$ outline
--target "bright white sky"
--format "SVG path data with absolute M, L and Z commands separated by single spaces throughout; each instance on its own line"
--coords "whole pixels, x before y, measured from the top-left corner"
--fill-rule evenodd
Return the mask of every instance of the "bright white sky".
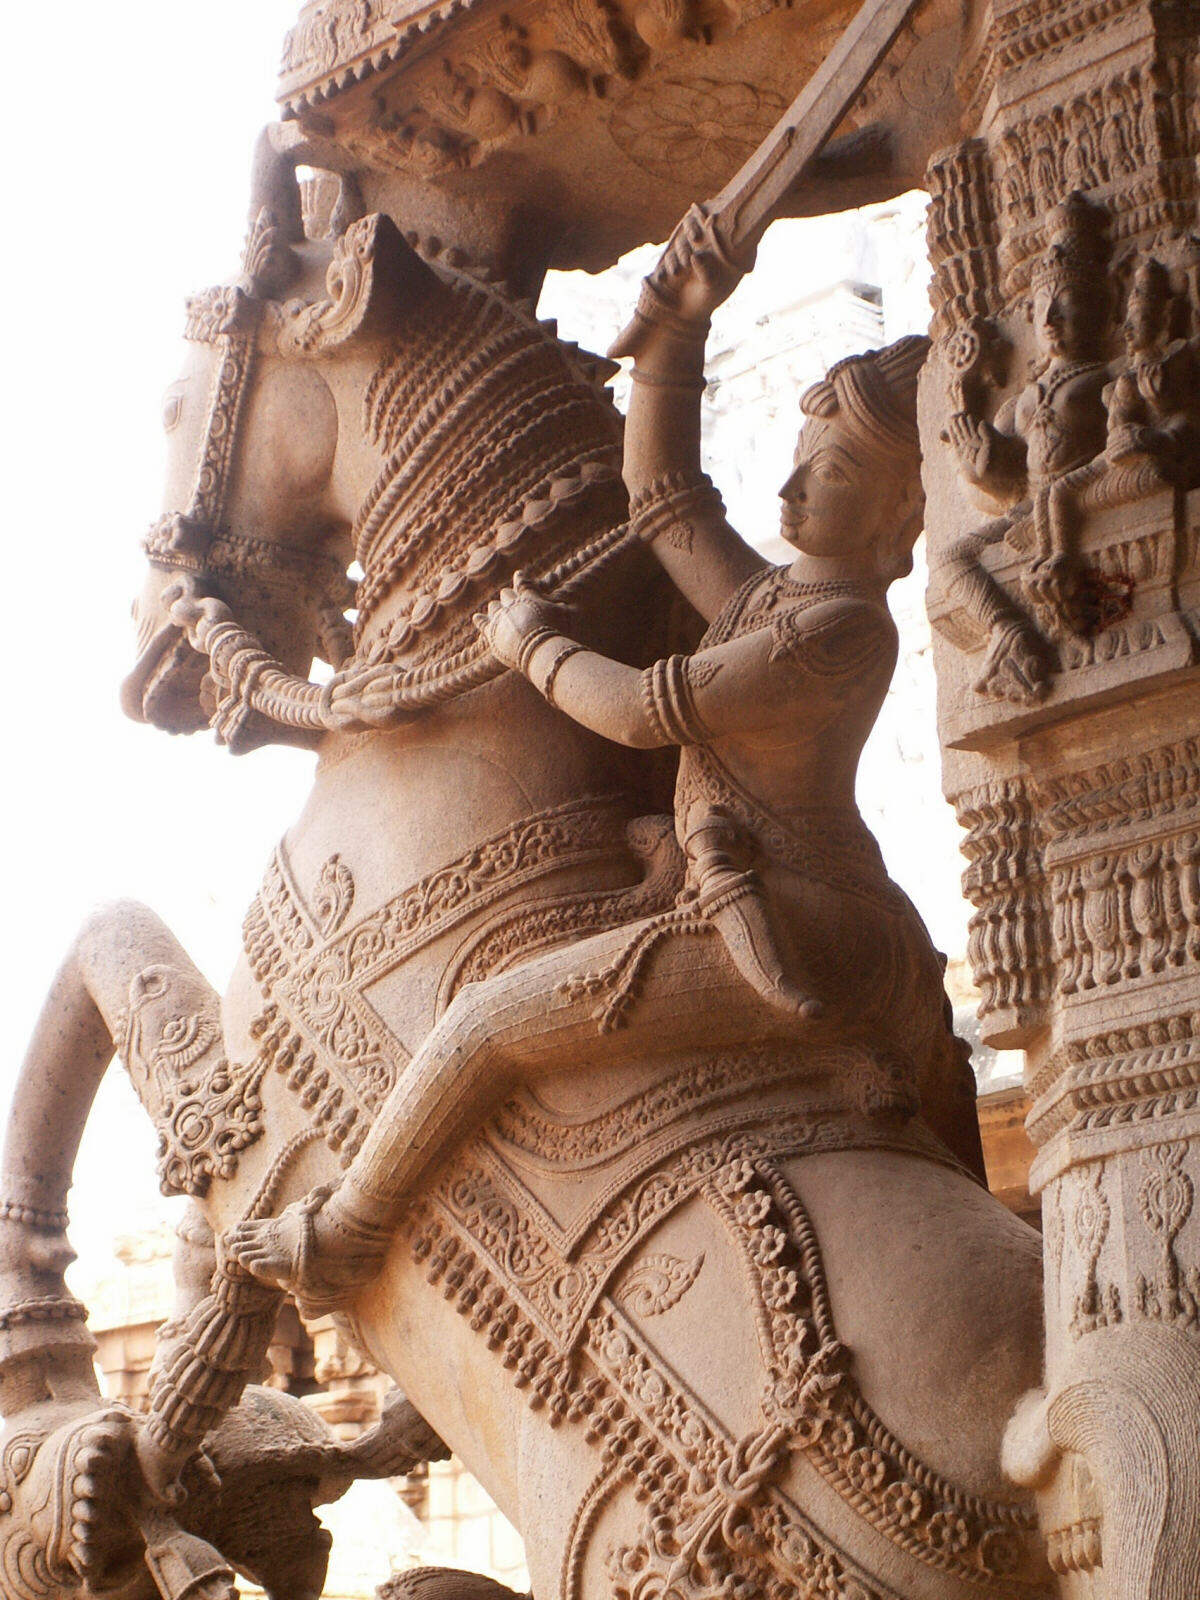
M 73 5 L 43 23 L 29 6 L 14 7 L 4 30 L 9 79 L 3 110 L 10 220 L 3 265 L 9 378 L 4 438 L 8 450 L 10 603 L 0 639 L 7 694 L 7 780 L 3 793 L 8 911 L 3 931 L 4 1054 L 0 1059 L 0 1106 L 7 1096 L 40 1000 L 72 933 L 93 903 L 121 895 L 146 900 L 162 914 L 214 982 L 222 986 L 239 947 L 240 922 L 272 844 L 298 810 L 308 785 L 312 758 L 278 750 L 234 760 L 203 736 L 176 740 L 123 719 L 117 688 L 133 657 L 129 605 L 143 577 L 139 538 L 160 510 L 161 397 L 180 358 L 184 296 L 236 272 L 244 228 L 249 162 L 256 133 L 271 116 L 279 47 L 300 0 L 209 0 L 200 8 L 149 0 L 111 0 L 104 6 Z M 119 1075 L 112 1073 L 77 1175 L 72 1234 L 82 1252 L 98 1250 L 112 1230 L 145 1222 L 153 1197 L 153 1135 Z M 952 825 L 938 821 L 954 873 Z M 934 934 L 961 949 L 960 935 Z
M 73 930 L 96 901 L 130 894 L 161 911 L 214 982 L 223 983 L 238 948 L 240 920 L 270 847 L 304 795 L 311 759 L 273 750 L 235 762 L 202 737 L 179 741 L 125 720 L 116 702 L 119 683 L 133 656 L 129 605 L 142 580 L 141 536 L 158 513 L 162 463 L 161 398 L 180 359 L 184 296 L 236 271 L 244 229 L 250 156 L 258 130 L 273 117 L 274 80 L 284 33 L 298 11 L 298 0 L 208 0 L 199 8 L 158 0 L 108 0 L 107 4 L 10 8 L 4 28 L 9 90 L 2 99 L 9 200 L 0 302 L 6 305 L 9 608 L 0 636 L 7 715 L 3 837 L 8 839 L 3 950 L 4 1053 L 0 1067 L 0 1102 L 5 1102 L 42 995 Z M 93 1139 L 75 1192 L 73 1238 L 85 1250 L 101 1232 L 100 1208 L 130 1224 L 148 1174 L 153 1195 L 153 1140 L 143 1113 L 110 1090 L 101 1149 Z

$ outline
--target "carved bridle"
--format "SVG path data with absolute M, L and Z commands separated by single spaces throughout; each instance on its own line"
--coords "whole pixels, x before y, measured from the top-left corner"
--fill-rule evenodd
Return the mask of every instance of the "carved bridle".
M 225 506 L 237 449 L 241 419 L 257 360 L 260 335 L 271 300 L 259 290 L 260 276 L 284 246 L 272 211 L 261 209 L 246 245 L 243 283 L 213 287 L 188 300 L 185 339 L 214 349 L 214 371 L 196 476 L 187 510 L 166 512 L 150 528 L 142 547 L 153 566 L 191 575 L 201 587 L 249 574 L 281 584 L 307 583 L 315 590 L 322 647 L 331 648 L 335 666 L 348 654 L 349 632 L 342 613 L 353 603 L 354 586 L 340 561 L 299 546 L 234 531 L 225 522 Z
M 295 257 L 268 207 L 263 207 L 252 229 L 239 282 L 207 291 L 188 302 L 187 338 L 215 350 L 215 368 L 199 464 L 188 510 L 165 514 L 151 529 L 144 546 L 151 564 L 192 577 L 202 597 L 220 600 L 220 579 L 246 572 L 306 582 L 313 590 L 322 649 L 337 671 L 334 686 L 356 669 L 366 673 L 384 665 L 395 642 L 385 636 L 378 653 L 356 658 L 344 610 L 354 603 L 354 591 L 340 563 L 282 543 L 233 532 L 225 522 L 225 503 L 236 456 L 239 422 L 263 342 L 269 336 L 281 357 L 311 358 L 332 353 L 363 333 L 382 338 L 435 284 L 444 293 L 444 284 L 384 215 L 361 217 L 338 238 L 326 277 L 327 296 L 312 302 L 279 302 L 275 294 L 294 268 Z M 191 646 L 207 656 L 222 699 L 214 727 L 231 743 L 250 710 L 291 729 L 319 732 L 331 728 L 330 684 L 322 687 L 288 673 L 227 611 L 225 621 L 188 629 Z M 482 638 L 471 630 L 444 654 L 407 666 L 389 665 L 395 713 L 408 715 L 452 699 L 505 671 Z M 610 526 L 536 576 L 563 600 L 622 555 L 635 539 L 627 525 Z M 554 501 L 534 506 L 540 516 L 557 509 Z M 580 476 L 580 486 L 590 490 L 590 479 Z

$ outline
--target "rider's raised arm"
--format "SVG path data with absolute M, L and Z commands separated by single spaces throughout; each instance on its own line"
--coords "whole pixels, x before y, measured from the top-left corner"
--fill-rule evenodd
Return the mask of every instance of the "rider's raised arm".
M 678 588 L 707 620 L 713 618 L 737 589 L 765 564 L 728 523 L 721 498 L 701 469 L 701 401 L 704 388 L 704 351 L 711 313 L 742 275 L 698 221 L 689 234 L 686 218 L 659 266 L 643 286 L 635 318 L 613 348 L 613 355 L 634 355 L 633 388 L 625 435 L 624 476 L 630 493 L 632 520 Z

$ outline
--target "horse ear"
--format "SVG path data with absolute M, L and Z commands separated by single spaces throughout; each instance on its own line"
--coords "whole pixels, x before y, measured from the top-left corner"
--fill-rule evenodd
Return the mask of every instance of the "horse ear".
M 295 173 L 295 158 L 279 149 L 274 128 L 270 126 L 262 130 L 256 142 L 251 171 L 251 198 L 248 222 L 253 229 L 263 209 L 271 212 L 282 242 L 292 245 L 304 243 L 304 230 L 300 190 Z
M 394 331 L 401 319 L 442 282 L 404 238 L 389 217 L 375 212 L 355 222 L 338 238 L 326 278 L 327 298 L 314 302 L 291 301 L 281 309 L 277 348 L 283 356 L 312 355 L 332 350 L 359 336 L 380 337 Z
M 304 242 L 304 230 L 300 190 L 296 178 L 293 158 L 277 149 L 270 127 L 259 135 L 252 164 L 249 233 L 243 255 L 243 270 L 251 295 L 260 298 L 276 297 L 297 277 L 301 260 L 293 246 Z

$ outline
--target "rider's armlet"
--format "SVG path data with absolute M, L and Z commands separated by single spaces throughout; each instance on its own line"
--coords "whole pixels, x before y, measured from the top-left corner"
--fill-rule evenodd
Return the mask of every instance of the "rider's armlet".
M 875 605 L 857 603 L 847 606 L 821 607 L 819 613 L 791 610 L 776 618 L 771 625 L 770 663 L 783 665 L 794 672 L 822 678 L 855 678 L 869 676 L 879 667 L 894 660 L 895 644 L 894 626 L 885 612 Z

